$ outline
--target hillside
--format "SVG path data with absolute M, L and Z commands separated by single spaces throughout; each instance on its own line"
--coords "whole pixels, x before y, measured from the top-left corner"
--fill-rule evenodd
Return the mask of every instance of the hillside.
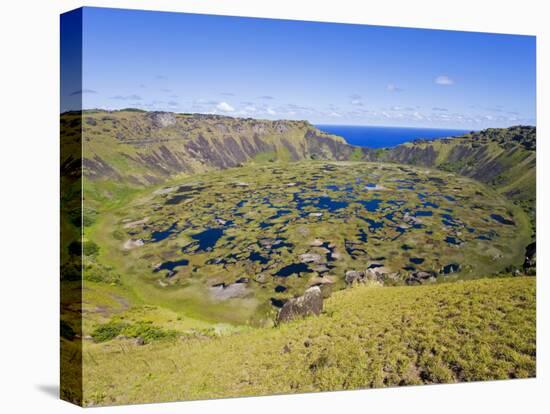
M 180 174 L 193 174 L 215 169 L 231 168 L 250 161 L 265 162 L 273 160 L 292 161 L 307 159 L 348 159 L 353 149 L 340 137 L 322 133 L 306 121 L 272 121 L 197 114 L 179 114 L 163 112 L 146 112 L 138 110 L 104 111 L 89 110 L 82 113 L 83 158 L 83 175 L 87 182 L 87 188 L 98 188 L 104 190 L 95 194 L 96 198 L 106 197 L 105 188 L 114 191 L 123 187 L 137 188 L 160 183 L 172 176 Z M 81 126 L 78 113 L 64 113 L 60 119 L 64 136 L 76 136 Z
M 535 296 L 535 278 L 504 278 L 415 287 L 359 287 L 338 292 L 325 302 L 324 312 L 318 317 L 299 320 L 274 328 L 263 328 L 225 336 L 203 334 L 163 340 L 140 346 L 128 339 L 116 339 L 103 343 L 85 342 L 84 362 L 86 366 L 84 378 L 86 405 L 97 405 L 150 402 L 161 399 L 166 401 L 280 393 L 290 393 L 392 386 L 533 377 L 536 373 Z
M 375 153 L 369 151 L 365 152 L 365 157 L 371 160 L 386 161 L 429 167 L 433 167 L 467 176 L 489 185 L 505 196 L 520 205 L 531 217 L 533 234 L 535 230 L 536 162 L 536 128 L 528 126 L 516 126 L 508 128 L 493 128 L 468 134 L 455 138 L 441 139 L 430 141 L 420 140 L 389 149 L 380 150 Z

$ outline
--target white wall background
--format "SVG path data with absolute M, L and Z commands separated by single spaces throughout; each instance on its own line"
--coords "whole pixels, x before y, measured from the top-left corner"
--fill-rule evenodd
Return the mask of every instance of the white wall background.
M 550 156 L 547 151 L 550 68 L 550 41 L 547 2 L 536 0 L 509 1 L 503 0 L 388 0 L 384 1 L 320 0 L 90 0 L 85 2 L 69 0 L 14 0 L 2 2 L 0 17 L 0 306 L 0 411 L 7 413 L 31 412 L 50 413 L 74 412 L 78 409 L 57 399 L 58 369 L 58 225 L 58 148 L 59 68 L 58 25 L 60 13 L 82 5 L 179 11 L 265 17 L 497 32 L 537 35 L 538 55 L 538 260 L 538 379 L 471 384 L 414 387 L 391 389 L 149 405 L 94 409 L 94 412 L 119 413 L 217 412 L 223 410 L 224 414 L 258 412 L 279 414 L 298 411 L 326 413 L 354 411 L 369 412 L 446 413 L 492 412 L 507 413 L 539 413 L 550 405 L 549 327 L 550 301 L 548 254 L 549 221 L 545 209 L 549 207 Z

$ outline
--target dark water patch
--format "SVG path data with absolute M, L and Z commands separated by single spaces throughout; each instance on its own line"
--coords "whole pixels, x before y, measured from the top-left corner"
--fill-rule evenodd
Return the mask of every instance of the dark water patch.
M 502 216 L 498 214 L 491 214 L 490 217 L 501 224 L 508 225 L 515 225 L 515 223 L 513 220 L 507 219 Z
M 460 245 L 461 243 L 461 241 L 456 238 L 451 236 L 447 236 L 445 239 L 445 240 L 448 244 L 455 245 Z
M 442 196 L 449 201 L 453 202 L 457 200 L 454 197 L 447 195 Z
M 285 302 L 285 301 L 280 299 L 274 298 L 270 298 L 271 305 L 277 308 L 282 308 Z
M 260 263 L 261 264 L 267 264 L 269 261 L 269 259 L 263 256 L 259 253 L 254 251 L 255 252 L 251 252 L 248 258 L 249 260 Z
M 425 260 L 426 259 L 420 258 L 410 258 L 409 261 L 414 264 L 422 264 Z
M 327 196 L 321 196 L 320 198 L 319 196 L 317 203 L 316 202 L 316 207 L 322 209 L 327 210 L 331 212 L 347 207 L 349 203 L 345 201 L 337 201 Z
M 216 244 L 218 240 L 222 237 L 224 233 L 224 229 L 216 228 L 211 228 L 191 236 L 193 239 L 198 241 L 198 247 L 196 252 L 205 251 L 209 251 L 213 249 Z
M 159 266 L 158 266 L 152 271 L 156 273 L 163 270 L 168 270 L 169 272 L 173 272 L 176 267 L 186 266 L 189 264 L 189 260 L 185 259 L 182 259 L 178 261 L 168 261 L 163 263 Z
M 435 208 L 435 209 L 439 208 L 439 205 L 436 204 L 431 202 L 424 202 L 423 204 L 424 208 Z
M 284 292 L 288 289 L 286 287 L 281 285 L 277 285 L 274 289 L 275 292 L 280 293 Z
M 286 277 L 290 276 L 294 274 L 300 275 L 302 273 L 311 273 L 311 270 L 310 270 L 308 265 L 304 263 L 296 263 L 285 266 L 275 273 L 274 276 L 281 277 Z
M 182 202 L 183 201 L 190 199 L 191 197 L 187 195 L 175 195 L 167 200 L 164 204 L 167 205 L 176 205 Z
M 404 245 L 401 245 L 401 249 L 407 251 L 407 250 L 411 250 L 414 248 L 406 244 L 402 244 Z
M 441 214 L 442 219 L 442 223 L 447 226 L 452 227 L 458 227 L 461 225 L 460 224 L 452 215 L 448 214 Z
M 376 212 L 379 208 L 382 201 L 383 200 L 377 199 L 373 199 L 371 200 L 358 200 L 357 202 L 363 206 L 367 211 L 372 212 Z
M 394 216 L 395 214 L 396 213 L 392 212 L 387 214 L 383 217 L 390 221 L 394 223 L 396 223 L 395 219 L 394 221 Z
M 360 216 L 358 217 L 365 221 L 369 224 L 369 231 L 372 232 L 376 232 L 377 229 L 384 227 L 384 223 L 380 221 L 376 221 L 372 219 Z
M 481 240 L 487 241 L 491 241 L 493 239 L 489 236 L 485 235 L 481 235 L 477 237 L 476 238 L 476 239 Z
M 367 243 L 368 241 L 368 236 L 366 232 L 362 229 L 359 229 L 359 231 L 357 235 L 359 240 L 364 243 Z
M 177 222 L 174 222 L 168 229 L 160 231 L 153 231 L 151 235 L 151 242 L 159 242 L 166 239 L 167 238 L 171 235 L 177 232 L 176 231 Z
M 432 211 L 424 210 L 420 210 L 418 211 L 417 211 L 413 214 L 417 217 L 428 217 L 433 215 L 433 213 Z
M 417 269 L 413 266 L 408 265 L 402 268 L 405 270 L 408 271 L 414 271 Z
M 447 265 L 442 268 L 442 273 L 444 274 L 448 274 L 458 272 L 460 269 L 460 265 L 456 263 L 452 263 Z

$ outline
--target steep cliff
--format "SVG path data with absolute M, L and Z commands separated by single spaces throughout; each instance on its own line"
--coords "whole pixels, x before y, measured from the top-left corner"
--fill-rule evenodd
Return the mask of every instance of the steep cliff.
M 216 115 L 184 114 L 124 110 L 120 111 L 85 111 L 82 116 L 83 156 L 84 177 L 88 180 L 114 180 L 134 186 L 148 185 L 160 182 L 172 175 L 182 173 L 195 173 L 208 170 L 229 168 L 254 160 L 261 162 L 275 160 L 294 161 L 313 158 L 318 159 L 348 159 L 353 149 L 340 137 L 323 133 L 305 121 L 272 121 L 247 118 L 235 118 Z M 62 125 L 70 125 L 71 121 L 77 114 L 68 113 L 62 116 Z

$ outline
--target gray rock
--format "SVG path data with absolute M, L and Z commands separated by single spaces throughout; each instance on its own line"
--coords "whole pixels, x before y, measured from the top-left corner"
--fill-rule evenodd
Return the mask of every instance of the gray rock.
M 305 291 L 303 296 L 287 300 L 279 312 L 277 319 L 277 323 L 286 322 L 296 318 L 311 315 L 319 315 L 323 308 L 323 296 L 321 290 L 317 285 L 309 288 Z
M 405 281 L 405 283 L 409 285 L 420 284 L 428 282 L 432 282 L 436 280 L 436 274 L 435 272 L 419 271 L 415 271 L 414 273 L 413 271 Z
M 319 263 L 323 260 L 322 259 L 321 255 L 313 253 L 306 253 L 299 255 L 299 258 L 302 263 Z
M 365 273 L 361 271 L 358 271 L 350 270 L 345 273 L 345 277 L 344 279 L 346 284 L 348 285 L 352 285 L 355 283 L 360 283 L 364 282 L 365 278 Z

